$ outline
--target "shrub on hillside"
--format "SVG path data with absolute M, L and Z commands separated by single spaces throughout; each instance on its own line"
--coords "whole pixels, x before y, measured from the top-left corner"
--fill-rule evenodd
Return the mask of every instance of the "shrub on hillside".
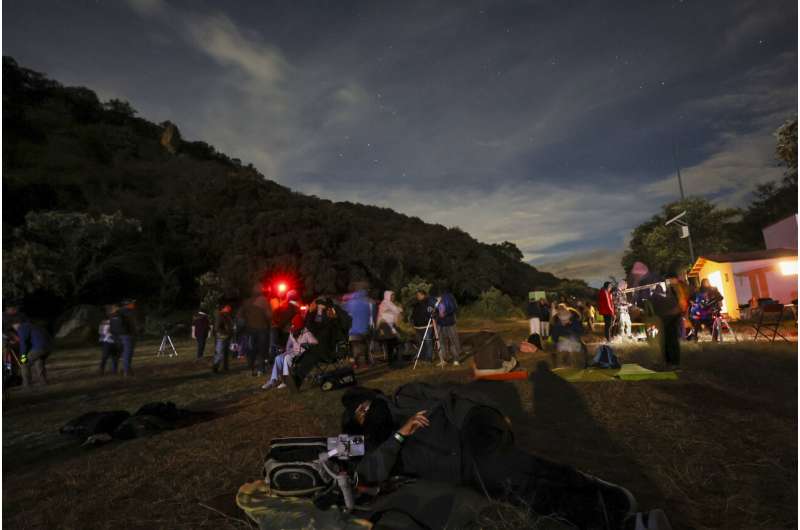
M 494 287 L 491 288 L 481 293 L 477 301 L 469 306 L 465 307 L 461 314 L 468 317 L 494 318 L 513 317 L 518 317 L 522 316 L 522 311 L 514 302 L 511 297 Z
M 418 276 L 416 276 L 410 280 L 407 285 L 402 288 L 398 294 L 397 299 L 402 306 L 405 313 L 404 318 L 408 318 L 412 306 L 416 299 L 415 297 L 417 290 L 423 290 L 430 293 L 433 284 Z

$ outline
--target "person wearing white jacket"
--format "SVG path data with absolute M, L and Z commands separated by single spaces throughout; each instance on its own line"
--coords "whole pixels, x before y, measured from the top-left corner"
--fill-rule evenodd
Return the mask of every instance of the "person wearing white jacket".
M 383 343 L 387 355 L 387 359 L 390 364 L 394 363 L 396 359 L 396 352 L 399 341 L 398 332 L 396 326 L 401 317 L 402 308 L 395 304 L 395 300 L 394 291 L 384 291 L 384 297 L 378 308 L 377 325 L 378 340 Z

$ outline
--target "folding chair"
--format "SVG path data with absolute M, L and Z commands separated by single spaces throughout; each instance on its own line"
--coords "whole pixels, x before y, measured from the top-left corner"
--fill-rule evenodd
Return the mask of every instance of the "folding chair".
M 319 386 L 325 375 L 334 372 L 348 364 L 347 360 L 350 354 L 349 342 L 345 341 L 341 341 L 336 344 L 333 352 L 322 354 L 306 377 L 306 379 L 316 386 Z
M 774 342 L 778 336 L 787 342 L 791 341 L 781 334 L 779 330 L 784 313 L 784 305 L 775 303 L 763 305 L 760 309 L 760 315 L 756 326 L 755 327 L 756 332 L 753 340 L 758 340 L 759 336 L 762 336 L 770 342 Z M 770 338 L 762 329 L 774 332 Z

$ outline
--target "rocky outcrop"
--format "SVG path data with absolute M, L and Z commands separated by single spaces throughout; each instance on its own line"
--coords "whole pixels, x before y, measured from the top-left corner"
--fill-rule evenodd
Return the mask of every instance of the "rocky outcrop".
M 162 135 L 161 133 L 160 143 L 164 149 L 173 155 L 177 153 L 181 142 L 181 136 L 178 127 L 170 121 L 166 121 L 161 124 L 162 128 Z

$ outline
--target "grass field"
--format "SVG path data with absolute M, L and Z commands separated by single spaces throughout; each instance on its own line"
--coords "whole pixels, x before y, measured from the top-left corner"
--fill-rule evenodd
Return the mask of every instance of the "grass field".
M 156 341 L 140 342 L 135 359 L 136 377 L 128 381 L 96 374 L 99 350 L 90 348 L 56 351 L 49 366 L 52 385 L 25 393 L 16 387 L 3 400 L 3 522 L 6 528 L 171 528 L 250 528 L 232 500 L 241 483 L 260 477 L 264 452 L 271 437 L 338 433 L 340 392 L 323 393 L 310 388 L 295 396 L 285 391 L 262 391 L 241 362 L 234 362 L 231 374 L 212 375 L 208 361 L 194 362 L 189 340 L 178 341 L 178 359 L 155 359 Z M 797 344 L 715 343 L 685 345 L 680 380 L 570 384 L 549 372 L 550 355 L 524 356 L 519 360 L 531 373 L 530 379 L 511 383 L 491 383 L 492 390 L 513 420 L 518 444 L 543 456 L 567 463 L 630 488 L 644 507 L 664 507 L 676 528 L 719 529 L 795 528 L 797 524 Z M 155 436 L 86 449 L 58 434 L 58 428 L 71 418 L 91 410 L 134 409 L 147 401 L 170 400 L 185 408 L 216 413 L 213 419 Z M 388 391 L 409 380 L 469 382 L 470 368 L 440 370 L 425 366 L 416 371 L 375 368 L 362 375 L 360 383 Z M 510 341 L 526 336 L 526 322 L 508 320 L 497 322 L 462 322 L 462 330 L 493 329 Z M 633 346 L 621 351 L 621 358 L 652 367 L 659 359 L 648 346 Z

